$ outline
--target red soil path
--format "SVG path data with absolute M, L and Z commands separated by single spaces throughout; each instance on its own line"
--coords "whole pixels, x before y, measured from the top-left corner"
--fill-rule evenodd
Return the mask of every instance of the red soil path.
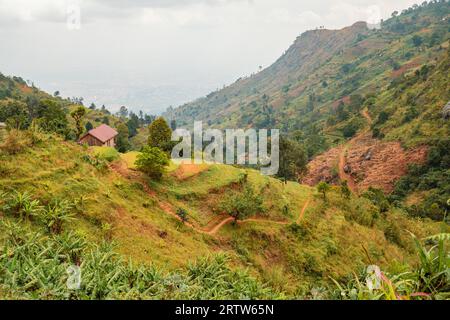
M 156 198 L 156 193 L 148 187 L 145 181 L 141 181 L 145 192 L 151 197 L 157 201 L 159 206 L 162 211 L 179 221 L 184 223 L 184 225 L 199 233 L 214 236 L 221 228 L 236 220 L 232 217 L 227 217 L 217 223 L 207 227 L 208 228 L 201 228 L 196 226 L 189 222 L 183 221 L 175 212 L 169 203 Z M 140 179 L 140 175 L 127 168 L 123 162 L 117 162 L 109 166 L 111 169 L 120 175 L 127 179 L 134 179 L 132 180 Z M 287 225 L 291 223 L 290 221 L 278 221 L 255 218 L 250 218 L 236 222 L 242 224 L 250 222 L 263 223 L 268 223 L 280 225 Z M 296 222 L 299 223 L 303 217 L 305 212 L 309 205 L 310 200 L 307 200 Z

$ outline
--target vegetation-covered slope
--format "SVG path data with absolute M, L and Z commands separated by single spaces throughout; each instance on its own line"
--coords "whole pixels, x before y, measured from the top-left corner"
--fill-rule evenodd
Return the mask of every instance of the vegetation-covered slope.
M 366 198 L 345 199 L 337 188 L 330 191 L 325 199 L 313 189 L 291 182 L 286 185 L 277 180 L 261 176 L 258 172 L 225 166 L 179 167 L 172 165 L 161 181 L 148 180 L 145 175 L 129 169 L 126 163 L 137 154 L 124 155 L 124 159 L 109 163 L 94 155 L 93 151 L 53 136 L 36 132 L 24 131 L 11 133 L 19 137 L 18 146 L 12 155 L 3 146 L 0 158 L 0 172 L 2 245 L 0 283 L 4 297 L 62 298 L 71 296 L 93 298 L 181 298 L 238 298 L 309 297 L 312 288 L 328 288 L 323 297 L 331 296 L 335 287 L 329 277 L 345 282 L 352 272 L 365 269 L 365 265 L 377 263 L 387 271 L 398 272 L 417 262 L 412 240 L 406 229 L 421 237 L 439 233 L 442 229 L 437 223 L 409 218 L 400 210 L 381 212 L 379 207 Z M 225 197 L 249 186 L 263 199 L 261 212 L 234 225 L 220 209 Z M 67 276 L 65 269 L 72 264 L 81 264 L 87 274 L 82 285 L 82 291 L 72 292 L 64 286 Z M 120 257 L 142 266 L 141 284 L 131 279 L 138 271 L 125 263 L 109 264 Z M 225 283 L 218 280 L 212 286 L 218 290 L 201 290 L 211 285 L 205 277 L 209 273 L 230 278 Z M 181 207 L 187 212 L 187 221 L 184 225 L 176 215 Z M 186 261 L 194 262 L 208 255 L 214 257 L 209 260 L 187 267 Z M 33 200 L 40 201 L 32 209 L 26 204 Z M 174 287 L 184 286 L 186 291 L 173 291 Z M 116 274 L 108 285 L 102 282 Z M 51 208 L 59 208 L 57 214 L 52 215 Z M 228 256 L 226 264 L 218 254 Z M 114 259 L 111 249 L 120 256 Z M 95 269 L 100 262 L 105 267 Z M 249 292 L 241 286 L 250 286 Z M 247 268 L 249 275 L 241 273 Z
M 303 142 L 309 146 L 310 157 L 351 136 L 363 125 L 364 120 L 359 111 L 367 106 L 375 119 L 383 111 L 392 114 L 390 123 L 382 128 L 386 139 L 408 140 L 408 146 L 417 145 L 432 136 L 436 137 L 448 134 L 448 125 L 441 126 L 440 111 L 450 98 L 448 69 L 441 65 L 448 65 L 448 50 L 450 5 L 446 0 L 408 9 L 401 14 L 383 22 L 381 30 L 369 30 L 363 22 L 341 30 L 316 30 L 303 33 L 280 59 L 268 68 L 248 78 L 239 80 L 232 85 L 198 100 L 166 113 L 166 117 L 176 119 L 179 125 L 191 126 L 194 120 L 202 120 L 213 126 L 227 128 L 237 127 L 280 128 L 291 135 L 298 129 Z M 408 83 L 404 81 L 405 75 L 422 68 L 426 74 Z M 423 126 L 423 132 L 410 129 L 425 117 L 428 121 Z M 435 73 L 427 82 L 428 72 Z M 417 106 L 411 111 L 413 99 Z

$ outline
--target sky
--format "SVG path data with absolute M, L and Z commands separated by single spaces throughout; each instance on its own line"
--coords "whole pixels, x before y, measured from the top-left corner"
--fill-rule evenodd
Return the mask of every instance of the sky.
M 257 71 L 260 66 L 267 67 L 280 57 L 302 32 L 322 26 L 328 29 L 337 29 L 351 25 L 357 21 L 373 22 L 390 16 L 393 11 L 404 9 L 419 1 L 413 0 L 319 0 L 310 1 L 290 0 L 49 0 L 0 0 L 0 72 L 6 75 L 15 75 L 31 81 L 38 87 L 51 93 L 57 90 L 65 97 L 83 97 L 87 105 L 93 102 L 100 106 L 104 104 L 115 112 L 122 104 L 135 111 L 141 110 L 153 114 L 159 114 L 170 106 L 178 106 L 231 83 L 237 79 Z

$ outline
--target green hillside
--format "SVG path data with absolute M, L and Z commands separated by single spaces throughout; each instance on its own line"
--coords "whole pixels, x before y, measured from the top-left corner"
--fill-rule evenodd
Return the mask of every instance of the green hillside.
M 314 189 L 291 182 L 286 185 L 277 180 L 262 176 L 258 172 L 225 166 L 203 166 L 199 168 L 171 166 L 161 181 L 148 180 L 147 176 L 128 168 L 126 160 L 137 156 L 133 153 L 111 163 L 103 161 L 98 153 L 51 135 L 28 131 L 10 133 L 20 137 L 15 153 L 9 154 L 3 143 L 0 159 L 1 221 L 2 245 L 0 283 L 4 297 L 61 298 L 73 295 L 90 298 L 162 298 L 198 297 L 209 298 L 261 298 L 280 297 L 301 298 L 310 297 L 312 288 L 322 288 L 324 297 L 331 297 L 336 288 L 330 278 L 344 283 L 355 272 L 362 272 L 368 264 L 378 264 L 387 272 L 405 271 L 418 262 L 412 239 L 407 230 L 422 238 L 445 230 L 443 225 L 426 220 L 411 219 L 398 208 L 383 213 L 377 205 L 365 198 L 352 197 L 350 201 L 343 198 L 338 188 L 332 189 L 325 199 Z M 235 226 L 229 221 L 217 228 L 228 216 L 220 211 L 220 203 L 229 195 L 249 186 L 263 199 L 261 212 Z M 68 291 L 64 286 L 67 275 L 64 270 L 73 262 L 89 268 L 89 277 L 97 280 L 76 293 Z M 117 276 L 106 285 L 102 281 L 119 271 L 111 260 L 123 259 L 118 265 L 131 276 L 139 270 L 146 270 L 139 281 L 150 286 L 149 290 L 133 285 L 121 276 Z M 210 272 L 214 275 L 221 274 L 235 285 L 218 283 L 216 290 L 211 291 L 205 275 Z M 186 292 L 177 293 L 166 280 L 178 281 L 187 287 Z M 183 225 L 175 214 L 180 207 L 187 211 L 187 222 Z M 251 285 L 248 293 L 240 286 Z M 94 267 L 100 263 L 106 264 L 104 269 Z M 209 255 L 211 264 L 202 260 Z M 126 265 L 130 258 L 134 267 Z M 195 264 L 187 266 L 188 260 Z
M 359 22 L 350 27 L 339 30 L 321 30 L 308 31 L 299 36 L 291 47 L 271 66 L 259 73 L 238 81 L 232 85 L 198 100 L 166 113 L 167 118 L 176 120 L 180 126 L 191 126 L 194 120 L 202 120 L 210 126 L 226 128 L 266 127 L 282 129 L 289 134 L 299 130 L 303 136 L 303 140 L 320 141 L 320 145 L 310 155 L 323 151 L 347 137 L 344 128 L 349 125 L 360 129 L 363 119 L 358 111 L 368 106 L 374 119 L 383 111 L 392 115 L 392 121 L 383 126 L 382 130 L 384 138 L 407 140 L 409 146 L 425 142 L 428 138 L 449 135 L 449 125 L 440 120 L 440 111 L 450 98 L 448 66 L 450 3 L 442 1 L 406 10 L 400 15 L 383 22 L 380 30 L 368 30 L 364 22 Z M 426 120 L 422 130 L 413 130 L 421 120 Z M 426 73 L 415 78 L 410 75 L 421 70 Z
M 450 207 L 450 123 L 440 112 L 450 98 L 449 73 L 450 3 L 442 1 L 412 8 L 384 22 L 380 30 L 369 30 L 362 21 L 341 30 L 316 30 L 303 33 L 278 61 L 261 72 L 180 108 L 168 110 L 165 117 L 181 126 L 191 126 L 194 120 L 203 120 L 210 126 L 221 128 L 282 128 L 281 152 L 282 172 L 279 177 L 262 176 L 256 168 L 214 164 L 175 164 L 167 159 L 171 148 L 169 124 L 161 118 L 130 112 L 124 107 L 114 115 L 104 107 L 84 107 L 81 98 L 67 99 L 46 93 L 18 77 L 0 76 L 0 299 L 345 299 L 429 300 L 450 298 L 449 211 Z M 364 143 L 383 149 L 381 167 L 398 153 L 420 147 L 424 155 L 421 162 L 393 164 L 408 166 L 391 185 L 390 193 L 371 187 L 358 190 L 357 181 L 344 169 L 350 153 L 359 147 L 354 160 L 376 157 L 375 151 L 366 152 Z M 103 123 L 118 129 L 117 149 L 77 144 L 79 136 Z M 329 166 L 334 180 L 319 179 L 309 186 L 298 183 L 307 170 L 306 162 L 323 153 L 333 158 Z M 73 289 L 73 269 L 81 269 L 80 287 Z M 366 282 L 374 276 L 370 270 L 379 267 L 379 286 Z

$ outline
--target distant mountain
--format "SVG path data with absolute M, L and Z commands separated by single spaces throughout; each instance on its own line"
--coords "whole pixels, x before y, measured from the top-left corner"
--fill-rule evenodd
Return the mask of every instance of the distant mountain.
M 305 32 L 295 40 L 294 44 L 270 67 L 250 77 L 240 79 L 228 87 L 175 109 L 168 110 L 164 115 L 168 118 L 176 120 L 179 126 L 192 126 L 193 120 L 201 120 L 215 127 L 253 127 L 258 128 L 275 127 L 315 145 L 310 152 L 311 156 L 342 142 L 363 125 L 364 119 L 359 112 L 366 107 L 374 119 L 387 107 L 401 101 L 397 106 L 404 113 L 409 112 L 417 118 L 431 110 L 426 108 L 408 111 L 412 105 L 401 96 L 406 94 L 407 88 L 393 96 L 391 95 L 405 78 L 423 67 L 430 71 L 448 58 L 448 41 L 450 37 L 450 2 L 438 2 L 415 7 L 403 11 L 400 15 L 383 22 L 379 30 L 370 30 L 365 22 L 358 22 L 351 26 L 340 30 L 328 30 L 322 29 Z M 433 99 L 421 98 L 426 103 L 433 101 L 431 106 L 435 112 L 444 106 L 450 98 L 448 70 L 446 74 L 441 74 L 439 85 L 435 85 L 432 93 Z M 431 137 L 426 135 L 406 136 L 390 134 L 390 126 L 384 126 L 382 135 L 405 140 L 411 138 L 418 144 Z M 437 117 L 423 119 L 435 126 Z M 399 126 L 408 126 L 409 120 Z

